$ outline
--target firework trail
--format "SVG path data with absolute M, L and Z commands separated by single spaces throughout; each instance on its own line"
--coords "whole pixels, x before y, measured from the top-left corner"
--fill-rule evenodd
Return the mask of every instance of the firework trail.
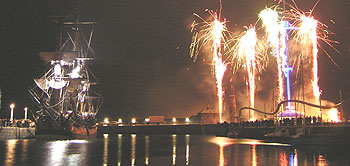
M 220 124 L 221 122 L 222 124 L 222 117 L 223 99 L 223 95 L 222 82 L 224 74 L 226 70 L 226 63 L 225 65 L 222 58 L 221 49 L 221 35 L 224 28 L 224 27 L 223 23 L 216 19 L 214 20 L 213 29 L 213 46 L 214 50 L 213 53 L 215 68 L 215 74 L 217 87 L 218 93 L 219 113 Z
M 256 62 L 263 59 L 261 57 L 257 58 L 257 49 L 256 47 L 258 42 L 256 33 L 255 28 L 256 27 L 251 26 L 248 30 L 242 33 L 233 47 L 233 52 L 232 54 L 236 55 L 237 61 L 240 64 L 245 64 L 245 66 L 247 70 L 248 75 L 249 97 L 249 105 L 250 107 L 254 107 L 255 97 L 255 76 L 258 69 L 256 69 L 263 66 L 257 66 L 259 63 Z M 255 120 L 254 113 L 251 109 L 251 111 L 249 115 L 252 115 L 251 116 L 249 120 Z M 244 62 L 246 63 L 241 63 Z
M 338 50 L 333 47 L 332 43 L 338 44 L 339 42 L 328 39 L 328 36 L 333 33 L 328 30 L 328 26 L 314 19 L 312 13 L 315 8 L 319 2 L 319 1 L 315 4 L 313 8 L 308 12 L 304 12 L 298 8 L 295 2 L 293 0 L 293 5 L 287 5 L 292 9 L 288 10 L 285 10 L 283 13 L 287 19 L 291 20 L 294 27 L 300 25 L 296 37 L 297 41 L 304 47 L 307 46 L 312 48 L 311 56 L 309 55 L 301 55 L 311 59 L 312 66 L 312 76 L 311 83 L 313 90 L 313 94 L 315 98 L 315 102 L 319 102 L 321 93 L 318 83 L 318 48 L 322 48 L 318 43 L 318 39 L 322 41 L 339 53 Z M 329 58 L 333 63 L 334 65 L 338 66 L 329 54 L 325 50 L 324 52 Z
M 218 18 L 217 13 L 210 11 L 208 11 L 214 19 L 212 22 L 206 21 L 199 16 L 195 14 L 198 18 L 203 19 L 203 26 L 199 27 L 203 30 L 193 32 L 192 43 L 190 47 L 191 51 L 191 56 L 196 60 L 199 53 L 200 48 L 208 43 L 212 43 L 212 50 L 213 54 L 212 63 L 213 68 L 212 70 L 215 76 L 216 80 L 219 109 L 219 119 L 221 124 L 223 122 L 222 118 L 223 106 L 223 94 L 224 94 L 222 86 L 222 82 L 224 74 L 227 68 L 224 60 L 223 59 L 223 53 L 226 46 L 226 35 L 229 35 L 225 26 L 225 22 L 221 22 Z M 201 25 L 193 22 L 192 27 L 192 31 L 195 31 L 197 27 Z
M 267 41 L 272 48 L 273 54 L 273 56 L 277 58 L 276 59 L 278 67 L 278 102 L 283 101 L 284 99 L 284 92 L 283 77 L 283 73 L 285 64 L 283 64 L 285 57 L 283 57 L 284 53 L 282 51 L 282 55 L 280 51 L 283 50 L 280 46 L 280 39 L 279 35 L 281 30 L 280 21 L 280 19 L 277 11 L 276 8 L 272 9 L 273 8 L 267 8 L 265 9 L 259 13 L 259 17 L 263 22 L 267 35 Z
M 256 68 L 255 57 L 255 53 L 256 35 L 255 28 L 252 28 L 248 30 L 241 40 L 244 40 L 244 43 L 248 45 L 246 51 L 246 62 L 248 74 L 249 84 L 249 88 L 250 106 L 253 107 L 254 107 L 255 92 L 255 72 Z M 252 112 L 251 110 L 251 118 L 254 119 L 255 119 L 253 110 Z
M 312 48 L 312 77 L 313 75 L 312 80 L 313 94 L 315 98 L 315 102 L 318 102 L 321 94 L 320 89 L 318 85 L 318 57 L 317 52 L 318 54 L 317 43 L 317 34 L 316 30 L 317 26 L 317 20 L 313 19 L 313 17 L 306 17 L 304 14 L 302 17 L 302 23 L 299 29 L 298 34 L 302 36 L 303 37 L 302 44 L 304 44 L 307 42 L 304 40 L 311 40 Z

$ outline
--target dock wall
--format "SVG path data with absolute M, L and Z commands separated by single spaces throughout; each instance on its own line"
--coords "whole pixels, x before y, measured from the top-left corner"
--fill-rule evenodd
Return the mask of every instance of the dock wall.
M 0 140 L 12 139 L 16 139 L 31 138 L 35 136 L 35 128 L 31 127 L 0 127 Z

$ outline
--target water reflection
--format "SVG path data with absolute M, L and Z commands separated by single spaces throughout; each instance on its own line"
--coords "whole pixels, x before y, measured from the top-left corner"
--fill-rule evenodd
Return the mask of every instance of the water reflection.
M 50 141 L 31 139 L 33 140 L 14 140 L 0 141 L 0 165 L 105 165 L 197 165 L 206 166 L 217 165 L 221 166 L 230 165 L 278 165 L 285 166 L 312 165 L 316 166 L 331 165 L 350 165 L 350 155 L 345 153 L 339 154 L 339 150 L 335 147 L 327 147 L 293 146 L 282 144 L 276 144 L 266 143 L 260 140 L 240 139 L 234 139 L 222 137 L 191 135 L 135 135 L 137 134 L 127 135 L 106 135 L 102 138 L 90 140 L 66 140 Z
M 172 165 L 176 165 L 176 140 L 177 136 L 178 135 L 174 134 L 172 136 Z
M 232 144 L 231 140 L 227 138 L 223 137 L 216 137 L 210 140 L 210 142 L 217 144 L 219 147 L 219 166 L 223 166 L 226 165 L 225 159 L 224 156 L 224 147 L 228 145 Z
M 285 151 L 281 151 L 280 154 L 280 161 L 279 165 L 282 166 L 287 166 L 288 164 L 287 156 Z
M 83 165 L 86 163 L 86 149 L 87 149 L 86 145 L 87 141 L 83 140 L 57 140 L 59 141 L 48 142 L 48 151 L 49 149 L 48 156 L 48 164 L 46 165 L 74 165 L 78 164 Z
M 293 166 L 298 166 L 298 154 L 297 149 L 291 149 L 293 150 L 289 151 L 284 150 L 280 152 L 279 161 L 279 165 L 282 166 L 288 166 L 286 165 Z M 304 165 L 308 165 L 306 160 L 305 159 Z M 290 153 L 289 155 L 287 154 Z
M 256 148 L 256 144 L 252 144 L 252 166 L 257 166 L 257 161 Z
M 108 165 L 108 139 L 109 135 L 107 134 L 102 135 L 104 136 L 104 143 L 103 158 L 103 165 L 106 166 Z
M 5 165 L 14 165 L 15 163 L 15 151 L 17 144 L 18 140 L 8 140 L 7 143 L 7 148 L 6 157 L 5 162 L 4 160 Z
M 223 166 L 227 164 L 225 164 L 224 151 L 224 145 L 220 144 L 219 145 L 219 149 L 220 147 L 219 154 L 220 152 L 219 162 L 219 166 Z
M 297 149 L 293 149 L 295 150 L 292 152 L 295 152 L 291 154 L 290 159 L 290 165 L 294 166 L 298 166 L 298 156 Z
M 323 166 L 328 165 L 326 160 L 323 155 L 319 154 L 318 157 L 318 159 L 317 166 Z
M 189 160 L 190 162 L 189 158 L 190 160 L 190 136 L 188 133 L 185 138 L 186 144 L 186 165 L 189 165 Z
M 149 136 L 145 136 L 145 164 L 148 165 L 149 165 Z
M 50 151 L 49 154 L 50 158 L 50 162 L 49 160 L 50 165 L 59 165 L 63 160 L 65 156 L 66 146 L 67 148 L 67 142 L 65 141 L 55 141 L 57 142 L 52 142 L 49 147 Z
M 133 165 L 135 165 L 135 163 L 136 157 L 135 159 L 136 153 L 136 134 L 131 134 L 131 165 L 135 166 Z
M 22 163 L 25 163 L 27 159 L 28 144 L 28 139 L 24 139 L 22 142 Z
M 267 143 L 260 140 L 248 139 L 233 139 L 225 137 L 213 137 L 208 141 L 219 146 L 218 163 L 219 166 L 232 165 L 230 164 L 239 165 L 250 165 L 255 166 L 259 165 L 258 160 L 259 157 L 263 160 L 266 160 L 263 158 L 265 154 L 259 155 L 257 153 L 257 147 L 263 148 L 268 146 L 285 147 L 291 147 L 287 144 L 271 143 Z M 279 165 L 288 165 L 288 163 L 291 165 L 296 166 L 298 160 L 294 154 L 296 151 L 291 153 L 291 156 L 287 156 L 286 151 L 281 150 L 279 160 Z M 249 145 L 250 152 L 244 149 L 240 149 L 239 147 L 245 147 L 242 145 Z M 266 158 L 267 162 L 271 158 Z M 234 156 L 230 157 L 225 158 L 225 156 Z M 239 159 L 243 159 L 243 161 L 239 161 Z M 229 153 L 233 153 L 232 155 Z
M 118 134 L 118 141 L 117 139 L 118 143 L 118 150 L 117 154 L 118 160 L 118 166 L 122 165 L 121 164 L 122 156 L 122 134 Z
M 298 166 L 298 164 L 297 151 L 298 150 L 294 149 L 294 153 L 292 153 L 290 159 L 291 157 L 290 161 L 291 165 L 296 166 Z

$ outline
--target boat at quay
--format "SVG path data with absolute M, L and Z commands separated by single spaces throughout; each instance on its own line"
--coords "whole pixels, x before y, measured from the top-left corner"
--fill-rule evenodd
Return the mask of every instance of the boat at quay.
M 102 97 L 96 88 L 97 80 L 90 68 L 91 62 L 93 62 L 95 55 L 91 46 L 93 33 L 93 25 L 97 23 L 93 21 L 81 21 L 79 11 L 80 1 L 75 1 L 74 4 L 76 6 L 73 17 L 65 16 L 61 12 L 61 16 L 50 18 L 59 25 L 58 48 L 51 52 L 40 52 L 40 56 L 47 66 L 44 74 L 34 79 L 35 86 L 28 90 L 38 109 L 34 114 L 36 129 L 36 136 L 39 137 L 43 136 L 65 138 L 75 138 L 95 136 L 97 131 L 96 120 L 96 115 L 100 109 L 102 102 Z M 84 34 L 89 30 L 90 34 Z

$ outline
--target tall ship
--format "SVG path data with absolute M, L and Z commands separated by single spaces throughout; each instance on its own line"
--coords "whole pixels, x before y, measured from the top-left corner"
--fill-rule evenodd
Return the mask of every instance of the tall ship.
M 63 12 L 57 17 L 50 18 L 59 25 L 58 48 L 51 52 L 40 52 L 39 55 L 47 67 L 43 74 L 33 79 L 35 83 L 33 87 L 28 90 L 31 97 L 39 109 L 34 114 L 36 129 L 36 136 L 42 135 L 72 137 L 87 137 L 95 135 L 97 130 L 96 123 L 96 115 L 99 111 L 102 105 L 103 97 L 98 93 L 97 86 L 97 79 L 90 68 L 94 61 L 95 55 L 91 46 L 93 33 L 93 26 L 97 23 L 93 21 L 80 21 L 80 16 L 79 12 L 80 0 L 76 0 L 74 17 L 63 16 Z

